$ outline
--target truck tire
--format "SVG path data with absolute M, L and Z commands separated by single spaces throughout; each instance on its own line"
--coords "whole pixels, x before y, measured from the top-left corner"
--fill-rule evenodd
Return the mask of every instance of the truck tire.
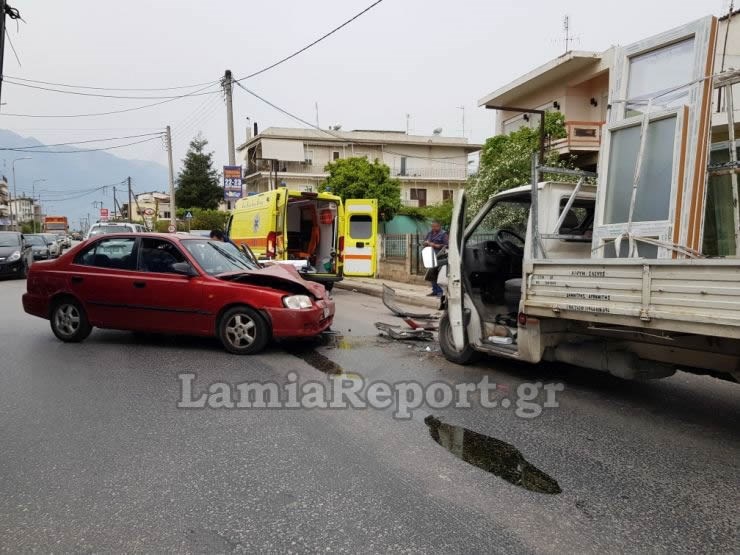
M 445 312 L 440 321 L 439 328 L 439 341 L 442 352 L 447 360 L 456 364 L 465 365 L 471 364 L 481 359 L 482 353 L 475 350 L 469 343 L 462 351 L 458 351 L 455 347 L 452 335 L 452 331 L 448 316 Z

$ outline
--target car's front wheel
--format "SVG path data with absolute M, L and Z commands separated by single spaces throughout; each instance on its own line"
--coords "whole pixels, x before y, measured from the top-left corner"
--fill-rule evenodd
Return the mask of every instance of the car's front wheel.
M 245 306 L 231 308 L 225 312 L 220 320 L 218 328 L 218 336 L 225 349 L 231 353 L 243 355 L 254 354 L 264 349 L 270 338 L 270 329 L 263 316 L 253 309 Z
M 74 299 L 65 298 L 60 300 L 55 303 L 51 311 L 50 322 L 52 330 L 58 339 L 65 342 L 80 342 L 89 336 L 92 330 L 92 326 L 90 325 L 85 312 L 81 305 Z
M 445 313 L 440 320 L 439 329 L 439 341 L 442 352 L 447 360 L 461 365 L 465 365 L 473 363 L 477 361 L 482 357 L 482 353 L 476 350 L 469 344 L 460 352 L 455 346 L 452 334 L 452 329 L 450 324 L 448 315 Z

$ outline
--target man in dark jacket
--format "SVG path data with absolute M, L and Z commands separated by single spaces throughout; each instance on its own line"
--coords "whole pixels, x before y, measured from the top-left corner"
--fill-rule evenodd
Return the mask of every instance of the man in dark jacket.
M 424 246 L 431 246 L 437 255 L 442 249 L 446 249 L 449 240 L 447 232 L 442 229 L 439 221 L 433 221 L 431 225 L 431 229 L 424 239 Z M 441 287 L 437 284 L 438 269 L 433 267 L 426 278 L 432 282 L 432 292 L 427 296 L 441 296 L 443 292 Z

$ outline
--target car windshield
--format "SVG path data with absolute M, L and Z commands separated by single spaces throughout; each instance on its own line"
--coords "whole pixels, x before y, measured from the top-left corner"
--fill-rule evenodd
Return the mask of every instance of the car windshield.
M 0 233 L 0 247 L 6 247 L 19 246 L 20 244 L 19 236 L 15 233 Z
M 186 240 L 182 241 L 183 245 L 196 260 L 201 268 L 207 273 L 211 275 L 216 275 L 224 273 L 253 270 L 260 269 L 257 265 L 243 254 L 237 247 L 230 243 L 207 240 Z
M 90 233 L 90 236 L 93 236 L 101 234 L 116 233 L 123 233 L 131 231 L 125 226 L 107 225 L 109 226 L 97 226 L 93 228 Z
M 33 246 L 46 246 L 46 243 L 42 236 L 36 235 L 27 235 L 26 238 L 27 243 Z

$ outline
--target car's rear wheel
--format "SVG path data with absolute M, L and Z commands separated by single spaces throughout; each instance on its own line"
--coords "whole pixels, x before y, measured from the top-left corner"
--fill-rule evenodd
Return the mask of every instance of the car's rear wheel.
M 452 329 L 450 324 L 448 315 L 445 313 L 440 320 L 439 329 L 439 341 L 442 352 L 447 360 L 461 365 L 465 365 L 473 363 L 477 361 L 482 357 L 482 353 L 476 350 L 469 344 L 461 351 L 457 350 L 455 346 L 452 334 Z
M 85 312 L 81 305 L 75 299 L 65 298 L 56 302 L 51 310 L 50 321 L 52 330 L 58 339 L 65 342 L 80 342 L 89 336 L 92 330 L 92 326 L 90 325 Z
M 218 336 L 225 349 L 231 353 L 243 355 L 254 354 L 264 349 L 270 338 L 270 329 L 264 318 L 253 309 L 245 306 L 231 308 L 225 312 L 220 320 L 218 328 Z

